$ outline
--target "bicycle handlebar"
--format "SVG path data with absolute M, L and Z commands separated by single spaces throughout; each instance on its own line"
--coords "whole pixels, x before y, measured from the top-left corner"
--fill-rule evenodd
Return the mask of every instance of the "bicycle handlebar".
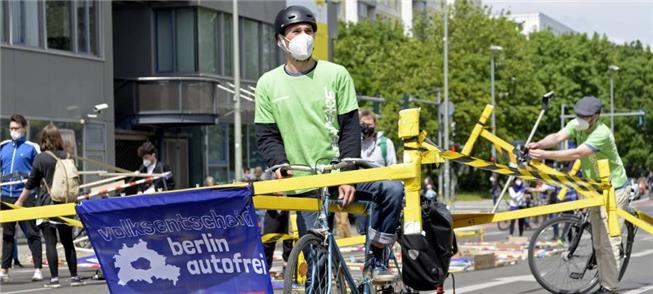
M 370 168 L 381 167 L 372 161 L 359 158 L 345 158 L 339 161 L 341 162 L 336 162 L 329 164 L 322 165 L 318 165 L 314 167 L 298 164 L 289 164 L 287 163 L 275 165 L 265 170 L 265 172 L 273 172 L 280 169 L 283 176 L 287 176 L 287 171 L 290 170 L 304 171 L 309 172 L 313 174 L 323 173 L 355 165 L 364 168 Z

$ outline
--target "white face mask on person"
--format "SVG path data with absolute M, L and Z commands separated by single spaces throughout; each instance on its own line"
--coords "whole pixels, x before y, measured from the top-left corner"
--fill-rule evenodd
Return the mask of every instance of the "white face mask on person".
M 281 36 L 284 40 L 288 41 L 288 46 L 286 46 L 286 43 L 281 40 L 278 41 L 278 45 L 286 52 L 290 54 L 293 58 L 299 61 L 304 61 L 310 58 L 312 54 L 313 50 L 314 41 L 313 37 L 305 33 L 301 33 L 289 41 L 285 37 Z
M 579 131 L 583 131 L 588 129 L 590 126 L 590 124 L 587 120 L 579 118 L 575 118 L 576 122 L 575 129 Z
M 152 161 L 150 160 L 143 160 L 143 166 L 145 167 L 149 167 L 152 163 Z
M 11 139 L 15 141 L 21 139 L 23 137 L 23 133 L 19 131 L 14 130 L 10 131 L 10 133 Z

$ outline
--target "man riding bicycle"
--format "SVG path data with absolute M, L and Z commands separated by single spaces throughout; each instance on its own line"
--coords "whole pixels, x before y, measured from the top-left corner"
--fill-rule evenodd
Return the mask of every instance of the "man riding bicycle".
M 599 180 L 597 160 L 608 159 L 611 176 L 611 183 L 614 189 L 618 208 L 625 208 L 628 204 L 629 194 L 627 176 L 621 159 L 618 153 L 613 134 L 607 126 L 599 121 L 601 112 L 602 104 L 600 100 L 592 96 L 586 96 L 579 100 L 574 107 L 576 118 L 568 123 L 565 128 L 556 133 L 547 136 L 538 142 L 529 144 L 529 155 L 532 159 L 539 160 L 549 159 L 563 161 L 572 161 L 580 158 L 583 176 L 592 179 Z M 604 207 L 592 209 L 591 220 L 592 236 L 598 264 L 601 287 L 596 293 L 615 293 L 618 286 L 618 262 L 620 251 L 621 237 L 609 237 L 607 230 L 606 212 Z M 575 149 L 553 151 L 543 150 L 570 138 L 580 145 Z
M 344 67 L 327 61 L 318 61 L 312 58 L 313 45 L 317 26 L 316 19 L 310 10 L 302 6 L 290 6 L 280 11 L 276 16 L 275 27 L 277 45 L 285 52 L 286 63 L 266 73 L 257 81 L 255 117 L 257 143 L 259 151 L 269 166 L 287 163 L 314 166 L 320 161 L 347 158 L 361 158 L 361 135 L 356 94 L 352 78 Z M 342 185 L 337 188 L 338 196 L 346 207 L 356 198 L 370 199 L 378 204 L 367 237 L 371 240 L 372 256 L 369 260 L 374 282 L 388 282 L 394 280 L 394 275 L 388 271 L 385 248 L 393 244 L 403 201 L 403 186 L 397 180 L 353 185 Z M 298 212 L 298 228 L 301 236 L 314 227 L 317 212 Z M 316 197 L 318 190 L 289 192 L 290 196 Z M 307 175 L 297 172 L 276 170 L 276 178 Z

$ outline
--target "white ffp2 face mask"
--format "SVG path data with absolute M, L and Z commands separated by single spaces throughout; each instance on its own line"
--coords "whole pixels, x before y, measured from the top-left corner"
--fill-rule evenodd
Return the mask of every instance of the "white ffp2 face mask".
M 149 167 L 152 163 L 152 161 L 150 160 L 143 160 L 143 166 L 145 167 Z
M 578 118 L 576 118 L 576 122 L 575 129 L 579 131 L 583 131 L 588 129 L 590 125 L 588 121 L 584 119 Z
M 18 140 L 23 137 L 23 133 L 19 131 L 12 130 L 11 132 L 10 130 L 10 135 L 13 141 L 14 139 L 14 141 Z
M 283 40 L 278 40 L 278 45 L 286 52 L 290 54 L 294 59 L 301 61 L 305 61 L 311 57 L 313 51 L 314 41 L 313 37 L 305 33 L 301 33 L 288 42 L 288 47 Z M 288 40 L 283 36 L 281 37 L 285 40 Z

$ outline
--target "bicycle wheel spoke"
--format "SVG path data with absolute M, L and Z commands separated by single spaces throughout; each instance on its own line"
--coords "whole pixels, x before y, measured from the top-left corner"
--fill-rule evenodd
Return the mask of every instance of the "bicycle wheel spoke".
M 596 267 L 590 265 L 593 252 L 589 228 L 579 226 L 580 219 L 572 216 L 561 216 L 547 221 L 534 233 L 529 248 L 529 265 L 534 276 L 543 287 L 552 292 L 569 292 L 584 291 L 592 288 L 598 281 L 597 277 L 598 273 Z
M 284 276 L 284 293 L 309 293 L 313 294 L 332 293 L 347 293 L 346 284 L 344 280 L 345 263 L 334 255 L 331 262 L 331 275 L 329 275 L 329 253 L 327 249 L 323 244 L 323 239 L 314 235 L 306 235 L 299 240 L 293 249 L 288 259 L 287 271 Z

